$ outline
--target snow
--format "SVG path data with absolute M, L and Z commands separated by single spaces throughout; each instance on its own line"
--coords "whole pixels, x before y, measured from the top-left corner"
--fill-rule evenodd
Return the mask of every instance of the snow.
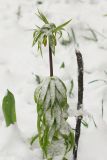
M 107 85 L 102 81 L 88 84 L 89 82 L 98 79 L 107 79 L 107 74 L 105 74 L 107 66 L 107 16 L 103 16 L 107 13 L 107 0 L 41 0 L 44 4 L 38 5 L 36 0 L 0 0 L 0 66 L 0 140 L 0 160 L 38 160 L 42 160 L 43 156 L 38 145 L 30 146 L 29 139 L 37 133 L 36 118 L 37 120 L 36 106 L 34 99 L 34 92 L 37 85 L 34 74 L 44 77 L 49 76 L 48 61 L 48 48 L 43 48 L 43 59 L 39 54 L 36 47 L 32 47 L 32 32 L 35 25 L 42 25 L 42 24 L 35 14 L 38 8 L 46 14 L 50 20 L 58 25 L 72 18 L 71 23 L 65 28 L 71 33 L 71 26 L 75 33 L 76 40 L 79 45 L 79 48 L 83 56 L 84 64 L 84 100 L 83 109 L 84 107 L 83 115 L 85 111 L 94 117 L 97 127 L 94 126 L 93 121 L 87 118 L 89 126 L 88 128 L 82 127 L 81 135 L 80 139 L 78 156 L 78 160 L 103 160 L 107 159 L 107 106 Z M 54 62 L 54 74 L 64 81 L 69 91 L 70 86 L 70 82 L 73 78 L 74 82 L 73 96 L 70 99 L 68 95 L 68 101 L 70 105 L 70 111 L 76 111 L 77 99 L 77 69 L 75 52 L 75 44 L 73 43 L 68 46 L 63 46 L 58 43 L 56 50 L 56 56 L 53 56 Z M 2 100 L 5 95 L 7 88 L 15 95 L 16 104 L 17 124 L 6 128 L 2 111 Z M 88 29 L 90 28 L 93 30 L 97 36 L 98 41 L 86 40 L 83 36 L 91 38 L 92 34 Z M 75 120 L 72 116 L 67 120 L 71 126 L 75 127 Z M 59 69 L 62 62 L 66 63 L 64 69 Z M 102 100 L 103 98 L 104 115 L 102 120 Z M 18 17 L 18 9 L 20 6 L 21 16 Z M 66 33 L 64 33 L 64 34 L 66 38 Z

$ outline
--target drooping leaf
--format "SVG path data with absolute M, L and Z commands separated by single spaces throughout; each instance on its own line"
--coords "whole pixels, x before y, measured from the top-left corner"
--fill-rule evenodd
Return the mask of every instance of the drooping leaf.
M 43 84 L 40 90 L 39 101 L 40 104 L 44 104 L 43 103 L 45 99 L 46 93 L 47 93 L 50 82 L 50 80 L 51 79 L 47 78 L 42 82 Z
M 56 78 L 55 83 L 56 87 L 58 90 L 62 95 L 62 96 L 66 97 L 66 90 L 67 92 L 65 85 L 60 79 Z
M 8 90 L 7 89 L 7 94 L 3 99 L 2 107 L 3 111 L 6 124 L 7 127 L 10 126 L 10 125 L 15 123 L 16 121 L 16 115 L 15 106 L 15 102 L 14 95 Z
M 55 81 L 52 77 L 50 83 L 50 90 L 51 102 L 51 106 L 53 106 L 55 102 Z
M 37 36 L 35 37 L 34 38 L 32 46 L 34 46 L 36 44 L 42 33 L 43 32 L 39 32 Z
M 56 147 L 53 145 L 56 145 L 60 140 L 62 141 L 65 148 L 65 153 L 61 153 L 65 156 L 72 148 L 74 144 L 74 136 L 72 132 L 72 130 L 70 126 L 67 122 L 68 114 L 67 115 L 68 106 L 67 101 L 66 88 L 63 82 L 57 77 L 48 77 L 38 86 L 40 87 L 36 89 L 35 94 L 35 101 L 37 104 L 37 108 L 38 118 L 37 123 L 39 139 L 39 142 L 44 154 L 46 159 L 53 158 L 54 155 L 49 152 L 51 150 L 53 150 L 52 153 L 54 153 L 54 151 L 51 147 Z M 48 84 L 47 86 L 47 82 L 48 80 Z
M 43 41 L 44 46 L 46 47 L 47 43 L 47 36 L 44 36 Z

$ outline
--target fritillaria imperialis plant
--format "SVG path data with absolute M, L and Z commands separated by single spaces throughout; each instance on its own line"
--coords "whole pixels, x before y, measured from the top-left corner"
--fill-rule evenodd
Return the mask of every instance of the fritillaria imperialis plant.
M 40 147 L 41 147 L 45 158 L 48 160 L 52 160 L 53 158 L 54 157 L 60 154 L 63 155 L 62 158 L 63 160 L 67 160 L 66 156 L 69 151 L 73 148 L 74 144 L 74 136 L 73 131 L 69 124 L 67 123 L 68 115 L 67 110 L 68 112 L 67 96 L 67 92 L 66 87 L 63 81 L 57 77 L 53 75 L 53 64 L 52 55 L 55 55 L 55 48 L 57 44 L 57 34 L 59 34 L 61 38 L 62 34 L 62 30 L 63 32 L 64 28 L 71 20 L 68 21 L 61 25 L 57 26 L 53 23 L 50 23 L 44 15 L 45 14 L 41 13 L 38 9 L 38 17 L 42 20 L 44 24 L 42 27 L 38 27 L 34 30 L 33 37 L 33 47 L 36 43 L 38 44 L 38 48 L 42 55 L 42 45 L 46 47 L 48 44 L 49 50 L 49 60 L 50 76 L 45 78 L 39 85 L 36 89 L 35 91 L 34 98 L 37 105 L 37 115 L 38 113 L 37 122 L 38 134 Z

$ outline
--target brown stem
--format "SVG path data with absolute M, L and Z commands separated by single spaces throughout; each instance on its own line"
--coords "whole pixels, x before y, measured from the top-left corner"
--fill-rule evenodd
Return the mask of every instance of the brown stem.
M 53 65 L 52 52 L 50 45 L 49 46 L 49 59 L 50 71 L 50 77 L 54 76 L 53 75 Z
M 77 59 L 78 71 L 78 101 L 77 110 L 78 110 L 82 109 L 83 101 L 83 61 L 82 56 L 80 52 L 80 51 L 75 50 L 77 51 L 75 51 Z M 75 137 L 75 145 L 73 151 L 73 156 L 74 160 L 78 160 L 77 159 L 78 146 L 81 130 L 81 124 L 82 116 L 78 116 L 76 122 Z

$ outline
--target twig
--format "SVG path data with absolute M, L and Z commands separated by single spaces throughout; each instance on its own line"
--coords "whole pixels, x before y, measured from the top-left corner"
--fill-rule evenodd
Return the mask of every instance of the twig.
M 80 52 L 80 51 L 75 50 L 77 51 L 75 51 L 77 59 L 78 71 L 78 101 L 77 110 L 80 110 L 82 108 L 83 102 L 83 61 L 82 56 Z M 75 138 L 75 144 L 73 152 L 73 156 L 74 160 L 77 160 L 77 156 L 78 148 L 79 139 L 81 131 L 81 124 L 82 116 L 78 116 L 76 122 Z

